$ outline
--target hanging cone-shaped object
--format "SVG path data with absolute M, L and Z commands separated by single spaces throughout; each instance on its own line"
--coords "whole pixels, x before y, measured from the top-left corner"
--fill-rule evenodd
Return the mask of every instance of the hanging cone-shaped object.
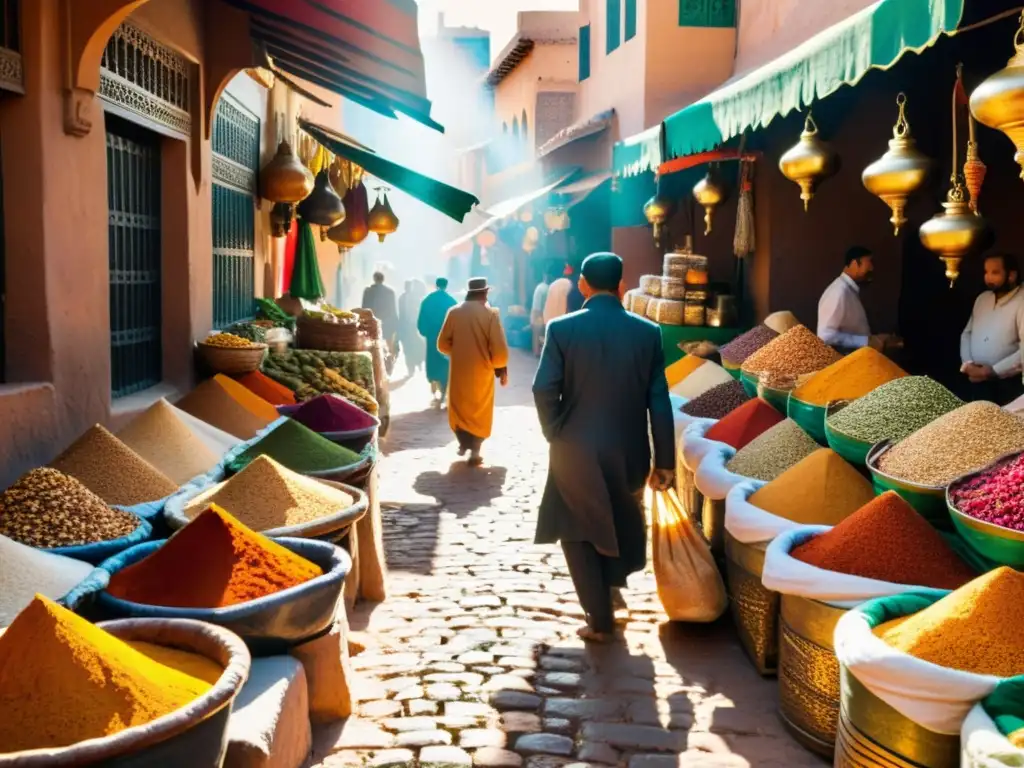
M 299 203 L 297 210 L 300 217 L 306 222 L 323 227 L 331 227 L 341 222 L 346 214 L 345 208 L 341 199 L 331 186 L 327 169 L 323 169 L 317 174 L 313 192 L 309 196 Z
M 909 196 L 919 189 L 925 181 L 932 162 L 916 148 L 905 113 L 906 96 L 901 92 L 897 97 L 899 112 L 897 121 L 893 128 L 893 137 L 889 142 L 889 149 L 883 156 L 868 166 L 862 173 L 862 182 L 867 190 L 881 199 L 890 207 L 892 214 L 890 221 L 894 227 L 894 234 L 898 234 L 902 225 L 906 223 L 904 212 Z
M 653 227 L 653 234 L 656 246 L 661 247 L 663 229 L 674 213 L 675 209 L 675 202 L 671 199 L 654 195 L 644 206 L 643 211 L 646 219 Z
M 724 186 L 715 179 L 709 171 L 693 188 L 692 192 L 696 201 L 704 208 L 705 236 L 712 232 L 712 219 L 714 211 L 725 199 L 726 193 Z
M 818 129 L 812 115 L 808 113 L 803 131 L 797 144 L 792 147 L 780 157 L 779 168 L 783 175 L 800 186 L 805 211 L 808 211 L 809 202 L 813 197 L 816 185 L 828 177 L 834 169 L 835 156 L 829 146 L 818 135 Z
M 969 103 L 971 115 L 982 124 L 1003 132 L 1013 143 L 1017 150 L 1014 159 L 1022 167 L 1021 178 L 1024 178 L 1024 13 L 1014 41 L 1015 52 L 1004 69 L 998 71 L 985 80 L 971 93 Z
M 399 220 L 392 210 L 389 203 L 385 189 L 377 199 L 373 207 L 369 212 L 367 221 L 369 231 L 377 234 L 380 243 L 384 242 L 387 235 L 392 234 L 396 231 L 399 225 Z
M 968 142 L 966 153 L 967 157 L 963 169 L 966 187 L 969 194 L 971 208 L 975 213 L 979 213 L 979 200 L 982 187 L 987 171 L 987 167 L 980 159 L 976 142 L 972 140 Z
M 946 276 L 952 287 L 959 275 L 959 269 L 962 259 L 979 245 L 986 231 L 986 224 L 983 218 L 971 210 L 965 190 L 959 182 L 955 181 L 947 196 L 947 201 L 942 204 L 944 209 L 922 225 L 919 231 L 919 236 L 923 245 L 938 256 L 946 265 Z
M 346 193 L 343 200 L 346 211 L 346 215 L 343 221 L 326 232 L 327 238 L 336 243 L 342 252 L 349 250 L 360 244 L 367 238 L 369 231 L 367 222 L 368 214 L 368 202 L 365 186 L 360 182 Z
M 287 141 L 282 141 L 279 145 L 276 155 L 260 172 L 260 197 L 275 203 L 295 204 L 301 201 L 314 190 L 314 176 L 299 160 Z

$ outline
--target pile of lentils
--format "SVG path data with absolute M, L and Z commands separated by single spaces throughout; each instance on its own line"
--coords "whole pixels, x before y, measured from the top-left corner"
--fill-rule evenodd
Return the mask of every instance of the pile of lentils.
M 713 387 L 704 393 L 685 404 L 680 411 L 686 415 L 699 418 L 720 419 L 750 399 L 741 383 L 737 381 L 730 381 Z
M 994 403 L 981 401 L 968 404 L 948 413 L 902 440 L 885 453 L 879 460 L 879 469 L 886 474 L 915 484 L 932 487 L 945 486 L 957 478 L 984 467 L 1001 457 L 1024 450 L 1024 420 L 1007 412 Z
M 109 506 L 77 480 L 52 468 L 40 468 L 28 472 L 0 496 L 0 534 L 27 545 L 42 548 L 62 547 L 89 544 L 116 539 L 130 534 L 138 528 L 140 521 L 135 515 Z
M 886 439 L 897 442 L 945 414 L 962 406 L 964 402 L 936 381 L 924 376 L 910 376 L 896 379 L 881 386 L 828 417 L 827 422 L 830 428 L 850 438 L 873 444 Z
M 816 372 L 838 361 L 842 357 L 803 325 L 797 325 L 752 354 L 742 365 L 742 372 L 763 378 L 768 386 L 777 386 L 787 379 Z
M 754 353 L 779 336 L 777 332 L 764 324 L 760 324 L 736 338 L 718 350 L 722 360 L 735 365 L 741 365 Z
M 771 481 L 793 466 L 816 451 L 821 446 L 792 419 L 786 419 L 769 429 L 742 448 L 726 465 L 726 469 L 734 474 L 766 481 Z
M 949 493 L 951 501 L 959 511 L 972 517 L 992 524 L 1018 531 L 1024 531 L 1024 456 L 1019 455 L 1000 462 L 995 466 L 951 486 Z

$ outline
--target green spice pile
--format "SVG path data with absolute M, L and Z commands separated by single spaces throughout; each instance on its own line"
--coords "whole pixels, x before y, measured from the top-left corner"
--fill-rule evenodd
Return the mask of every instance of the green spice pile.
M 741 369 L 744 373 L 765 378 L 767 386 L 779 386 L 787 382 L 791 388 L 796 385 L 796 377 L 816 372 L 838 361 L 842 357 L 803 325 L 797 325 L 765 345 L 747 358 Z
M 112 508 L 77 480 L 51 468 L 38 468 L 24 475 L 0 496 L 0 534 L 26 545 L 43 548 L 83 545 L 116 539 L 128 535 L 138 528 L 140 520 L 128 512 Z
M 888 475 L 920 485 L 935 487 L 946 485 L 958 477 L 979 469 L 1005 455 L 1024 449 L 1024 421 L 992 403 L 982 401 L 965 405 L 943 416 L 902 440 L 885 453 L 879 461 L 879 469 Z
M 259 456 L 266 455 L 290 470 L 301 473 L 325 471 L 346 467 L 359 462 L 359 455 L 349 449 L 334 443 L 293 419 L 287 419 L 227 464 L 226 470 L 230 474 L 240 472 Z
M 881 386 L 828 417 L 828 426 L 832 429 L 854 439 L 873 444 L 885 439 L 899 441 L 943 415 L 963 405 L 963 401 L 937 382 L 925 376 L 910 376 L 896 379 Z
M 727 470 L 736 474 L 765 481 L 771 481 L 821 447 L 793 419 L 786 419 L 769 429 L 742 448 L 726 465 Z

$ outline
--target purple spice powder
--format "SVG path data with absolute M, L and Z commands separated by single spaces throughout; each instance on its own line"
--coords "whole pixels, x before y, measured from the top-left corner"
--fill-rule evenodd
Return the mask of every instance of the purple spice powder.
M 333 394 L 323 394 L 312 399 L 302 405 L 291 417 L 315 432 L 343 432 L 364 429 L 374 424 L 374 419 L 364 411 L 341 397 Z
M 722 360 L 737 365 L 742 364 L 754 353 L 776 338 L 779 334 L 767 326 L 761 324 L 739 336 L 729 343 L 721 347 L 719 351 Z
M 955 507 L 961 512 L 976 519 L 1013 530 L 1024 531 L 1024 454 L 999 462 L 993 467 L 956 484 L 950 490 L 950 497 Z

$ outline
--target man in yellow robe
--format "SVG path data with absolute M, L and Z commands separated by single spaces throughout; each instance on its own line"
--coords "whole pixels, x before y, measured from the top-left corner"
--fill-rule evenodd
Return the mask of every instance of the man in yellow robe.
M 499 379 L 504 387 L 507 383 L 508 348 L 498 312 L 487 304 L 489 287 L 485 278 L 473 278 L 468 281 L 466 297 L 462 304 L 449 309 L 437 342 L 438 350 L 450 358 L 449 401 L 449 423 L 459 442 L 459 456 L 469 452 L 468 463 L 474 467 L 482 464 L 481 449 L 483 441 L 491 435 L 493 419 L 495 380 Z

